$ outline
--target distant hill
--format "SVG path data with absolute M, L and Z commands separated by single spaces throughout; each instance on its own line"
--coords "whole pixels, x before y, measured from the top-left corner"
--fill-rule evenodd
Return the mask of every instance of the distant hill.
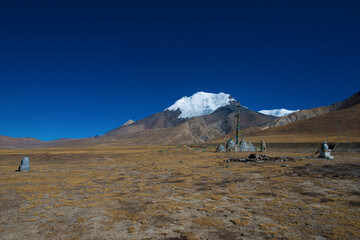
M 29 137 L 21 138 L 16 138 L 5 136 L 0 135 L 0 147 L 5 148 L 21 148 L 30 146 L 34 146 L 43 144 L 46 143 L 42 141 L 34 138 Z
M 57 146 L 59 144 L 71 141 L 74 141 L 74 139 L 67 138 L 63 138 L 47 142 L 43 141 L 33 138 L 29 137 L 23 138 L 16 138 L 5 136 L 1 136 L 0 134 L 0 148 L 36 148 L 53 147 Z
M 346 136 L 360 136 L 360 103 L 352 107 L 340 110 L 334 111 L 318 116 L 307 119 L 294 122 L 286 125 L 275 127 L 269 128 L 264 130 L 260 130 L 260 128 L 254 129 L 248 129 L 248 136 L 280 135 L 291 135 L 296 136 L 307 135 L 309 136 L 314 135 L 320 135 L 324 136 L 329 135 L 337 136 L 335 135 Z

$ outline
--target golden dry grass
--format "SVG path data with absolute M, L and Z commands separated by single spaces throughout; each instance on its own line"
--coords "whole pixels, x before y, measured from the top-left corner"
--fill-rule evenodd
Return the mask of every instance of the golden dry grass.
M 311 175 L 299 176 L 294 173 L 297 166 L 320 166 L 339 163 L 346 164 L 360 164 L 360 153 L 334 153 L 335 159 L 331 161 L 325 161 L 318 159 L 305 159 L 313 152 L 268 152 L 272 156 L 293 156 L 297 161 L 282 163 L 266 163 L 260 164 L 228 163 L 223 160 L 247 156 L 249 153 L 229 153 L 195 152 L 184 149 L 168 152 L 157 152 L 168 148 L 155 146 L 137 147 L 103 147 L 88 148 L 39 149 L 25 150 L 0 150 L 0 239 L 167 239 L 171 238 L 194 239 L 313 239 L 317 238 L 338 239 L 360 239 L 358 224 L 360 220 L 359 177 L 350 175 L 343 178 Z M 30 157 L 31 171 L 27 173 L 14 172 L 24 155 Z

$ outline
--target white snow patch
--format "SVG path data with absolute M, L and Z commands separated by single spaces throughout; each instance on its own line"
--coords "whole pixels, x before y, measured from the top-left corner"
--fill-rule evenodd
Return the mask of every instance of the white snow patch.
M 178 108 L 182 112 L 178 118 L 189 118 L 197 116 L 207 115 L 210 114 L 220 107 L 222 107 L 230 104 L 231 101 L 237 101 L 229 95 L 231 94 L 220 93 L 216 94 L 203 92 L 198 92 L 190 97 L 184 97 L 178 100 L 171 106 L 164 110 L 176 111 Z
M 266 115 L 270 115 L 274 116 L 279 117 L 285 116 L 298 111 L 300 110 L 289 110 L 283 108 L 279 109 L 267 110 L 262 110 L 258 112 Z

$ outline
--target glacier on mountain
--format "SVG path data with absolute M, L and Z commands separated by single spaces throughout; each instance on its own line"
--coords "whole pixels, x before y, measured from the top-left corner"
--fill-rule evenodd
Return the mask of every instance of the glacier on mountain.
M 285 116 L 298 111 L 300 110 L 289 110 L 283 108 L 279 109 L 267 110 L 262 110 L 258 112 L 266 115 L 270 115 L 274 116 L 279 117 Z
M 221 93 L 223 92 L 217 94 L 211 93 L 202 92 L 198 92 L 190 97 L 184 97 L 178 100 L 172 105 L 165 110 L 175 111 L 180 108 L 181 113 L 178 118 L 189 118 L 197 116 L 207 115 L 210 114 L 220 107 L 222 107 L 230 104 L 231 101 L 237 101 L 229 95 L 231 94 Z

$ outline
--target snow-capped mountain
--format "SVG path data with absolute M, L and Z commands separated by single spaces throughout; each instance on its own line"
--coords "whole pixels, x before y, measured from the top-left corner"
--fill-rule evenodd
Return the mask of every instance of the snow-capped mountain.
M 134 138 L 138 139 L 145 136 L 152 139 L 157 138 L 161 144 L 165 144 L 192 142 L 202 142 L 228 133 L 234 130 L 236 126 L 236 115 L 238 107 L 236 100 L 228 94 L 222 93 L 217 94 L 201 92 L 198 92 L 190 97 L 184 97 L 175 102 L 174 104 L 163 111 L 157 113 L 126 126 L 122 126 L 106 133 L 103 137 L 118 138 L 124 138 L 129 139 Z M 245 107 L 240 105 L 240 127 L 243 128 L 262 125 L 275 119 L 275 117 L 262 114 L 253 111 Z M 151 141 L 148 139 L 143 139 L 144 142 Z
M 216 94 L 212 93 L 198 92 L 189 97 L 183 97 L 177 101 L 172 105 L 164 110 L 175 111 L 180 110 L 181 114 L 177 118 L 189 118 L 199 116 L 207 115 L 212 113 L 219 108 L 231 104 L 229 103 L 236 100 L 229 95 L 231 94 L 220 93 Z
M 266 110 L 262 110 L 258 112 L 266 115 L 270 115 L 278 117 L 282 117 L 298 111 L 300 110 L 289 110 L 282 108 L 280 109 Z

